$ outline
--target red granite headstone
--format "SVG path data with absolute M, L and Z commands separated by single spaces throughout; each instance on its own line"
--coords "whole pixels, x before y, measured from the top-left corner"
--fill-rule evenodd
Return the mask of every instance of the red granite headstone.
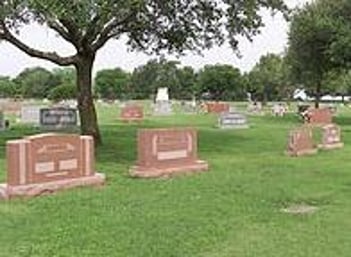
M 93 138 L 89 136 L 72 135 L 64 134 L 41 134 L 18 140 L 7 141 L 7 184 L 0 185 L 0 198 L 9 198 L 17 196 L 35 196 L 77 186 L 92 185 L 99 185 L 104 183 L 104 175 L 95 173 L 94 166 L 94 147 Z
M 332 123 L 332 113 L 330 109 L 328 108 L 314 109 L 310 108 L 304 116 L 305 116 L 305 122 L 312 125 L 323 125 Z
M 340 127 L 335 124 L 329 124 L 322 127 L 322 142 L 319 146 L 319 148 L 327 150 L 332 149 L 338 148 L 342 148 L 344 145 L 342 141 L 341 143 L 341 131 Z
M 120 117 L 120 121 L 121 120 L 125 122 L 142 121 L 144 117 L 143 110 L 144 109 L 140 106 L 136 105 L 128 105 L 124 107 L 123 107 L 121 111 Z
M 178 173 L 183 173 L 208 170 L 208 163 L 197 159 L 197 133 L 195 129 L 187 128 L 178 129 L 174 128 L 170 129 L 147 129 L 139 130 L 138 135 L 138 158 L 137 165 L 131 168 L 130 172 L 132 176 L 143 177 L 155 177 L 166 176 Z
M 210 113 L 214 113 L 219 114 L 225 112 L 229 112 L 230 108 L 229 104 L 228 103 L 218 102 L 208 102 L 207 104 L 206 102 L 207 112 Z
M 289 136 L 288 145 L 286 153 L 291 156 L 298 156 L 312 154 L 318 153 L 316 148 L 313 142 L 312 133 L 312 129 L 305 126 L 304 127 L 298 128 L 290 132 Z

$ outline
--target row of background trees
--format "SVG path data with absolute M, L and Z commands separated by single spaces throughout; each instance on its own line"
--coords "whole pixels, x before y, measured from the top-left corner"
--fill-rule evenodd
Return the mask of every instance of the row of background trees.
M 293 77 L 293 71 L 290 63 L 285 55 L 269 54 L 261 57 L 259 61 L 250 72 L 244 73 L 237 68 L 226 64 L 207 65 L 198 71 L 189 66 L 181 66 L 180 62 L 167 60 L 163 58 L 151 60 L 144 65 L 138 67 L 132 72 L 128 72 L 120 68 L 100 70 L 96 73 L 94 87 L 95 97 L 112 100 L 117 99 L 127 100 L 132 99 L 151 99 L 159 87 L 168 87 L 173 99 L 190 99 L 194 97 L 201 98 L 206 97 L 213 100 L 247 100 L 247 92 L 251 93 L 253 99 L 265 102 L 270 101 L 291 100 L 294 91 L 302 85 L 298 79 Z M 48 98 L 56 101 L 76 98 L 76 74 L 73 68 L 60 68 L 50 71 L 40 67 L 26 68 L 16 78 L 0 77 L 0 91 L 1 97 L 40 98 Z M 346 71 L 340 72 L 334 71 L 329 73 L 322 82 L 323 87 L 322 94 L 347 95 L 351 93 L 351 73 Z M 311 95 L 315 94 L 314 88 L 303 85 Z

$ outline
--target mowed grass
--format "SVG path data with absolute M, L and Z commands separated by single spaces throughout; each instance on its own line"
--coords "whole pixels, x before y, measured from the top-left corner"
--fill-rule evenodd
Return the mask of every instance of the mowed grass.
M 211 115 L 175 115 L 167 117 L 149 117 L 141 124 L 124 124 L 117 121 L 118 107 L 99 106 L 99 115 L 104 145 L 97 149 L 97 170 L 107 175 L 107 184 L 101 188 L 79 188 L 44 197 L 6 202 L 0 202 L 0 257 L 46 257 L 50 256 L 65 257 L 81 256 L 164 257 L 250 257 L 257 256 L 278 257 L 351 256 L 351 111 L 344 111 L 335 120 L 342 128 L 345 145 L 343 149 L 320 153 L 309 157 L 291 158 L 284 155 L 289 130 L 300 123 L 298 117 L 292 114 L 282 118 L 267 116 L 249 118 L 251 128 L 246 130 L 220 130 L 215 128 L 216 117 Z M 128 168 L 136 161 L 136 134 L 138 128 L 188 126 L 197 127 L 199 134 L 199 156 L 210 163 L 210 172 L 175 177 L 170 179 L 133 179 L 128 176 Z M 17 126 L 12 130 L 1 133 L 0 152 L 0 180 L 5 181 L 5 140 L 36 133 L 35 129 Z M 313 214 L 296 215 L 281 213 L 281 209 L 295 203 L 301 203 L 317 206 L 319 210 Z

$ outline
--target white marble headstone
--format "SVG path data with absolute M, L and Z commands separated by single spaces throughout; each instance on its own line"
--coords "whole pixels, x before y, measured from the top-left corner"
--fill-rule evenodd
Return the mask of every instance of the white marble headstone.
M 156 102 L 163 101 L 169 101 L 169 99 L 168 88 L 164 87 L 162 88 L 158 88 L 157 94 L 156 97 Z

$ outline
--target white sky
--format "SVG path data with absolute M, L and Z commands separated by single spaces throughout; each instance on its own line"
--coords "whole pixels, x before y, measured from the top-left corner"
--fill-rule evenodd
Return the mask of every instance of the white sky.
M 179 59 L 183 65 L 189 65 L 197 69 L 202 67 L 207 64 L 212 64 L 221 63 L 230 64 L 239 68 L 243 71 L 249 71 L 262 55 L 269 53 L 282 53 L 286 45 L 287 37 L 288 25 L 280 14 L 273 17 L 268 12 L 264 12 L 264 22 L 266 25 L 262 30 L 261 34 L 255 37 L 253 43 L 246 40 L 240 40 L 239 47 L 242 57 L 239 59 L 227 45 L 221 47 L 217 47 L 205 52 L 200 56 L 190 53 Z M 109 41 L 98 53 L 94 68 L 95 72 L 102 69 L 120 67 L 131 72 L 136 67 L 142 65 L 155 56 L 149 56 L 141 53 L 133 52 L 128 52 L 123 39 L 118 41 Z M 0 75 L 14 77 L 24 69 L 28 67 L 41 66 L 50 69 L 58 67 L 49 62 L 28 56 L 8 43 L 1 42 L 0 45 Z M 57 37 L 51 30 L 35 25 L 25 27 L 21 32 L 20 38 L 29 45 L 38 49 L 56 51 L 63 55 L 69 55 L 74 53 L 74 48 L 63 40 Z M 285 0 L 290 7 L 301 5 L 311 0 Z M 177 59 L 171 56 L 167 59 Z

